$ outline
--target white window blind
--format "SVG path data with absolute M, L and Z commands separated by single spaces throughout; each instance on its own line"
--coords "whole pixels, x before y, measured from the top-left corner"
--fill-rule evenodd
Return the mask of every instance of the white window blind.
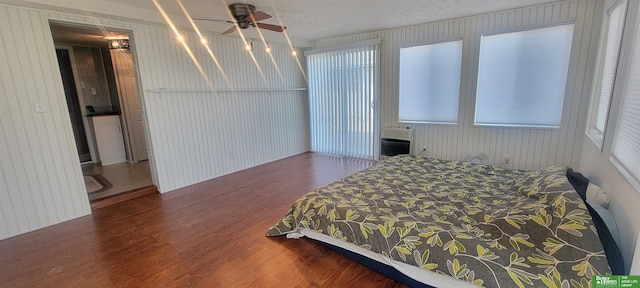
M 618 1 L 607 11 L 608 17 L 606 35 L 605 53 L 602 65 L 600 84 L 598 105 L 595 124 L 594 128 L 601 134 L 604 134 L 607 119 L 609 112 L 609 107 L 611 100 L 619 56 L 625 20 L 627 1 Z
M 375 123 L 374 103 L 377 93 L 377 77 L 378 47 L 377 43 L 364 46 L 317 53 L 305 53 L 307 57 L 312 151 L 368 159 L 374 159 L 376 130 Z
M 458 114 L 461 66 L 463 40 L 409 47 L 400 49 L 399 92 L 399 122 L 452 123 L 457 123 Z
M 486 36 L 482 36 L 481 41 L 476 100 L 475 125 L 533 127 L 556 128 L 560 126 L 574 25 L 569 24 L 538 29 Z
M 614 164 L 639 191 L 640 189 L 640 32 L 636 39 L 631 66 L 625 89 L 623 103 L 617 130 L 614 138 L 612 155 Z

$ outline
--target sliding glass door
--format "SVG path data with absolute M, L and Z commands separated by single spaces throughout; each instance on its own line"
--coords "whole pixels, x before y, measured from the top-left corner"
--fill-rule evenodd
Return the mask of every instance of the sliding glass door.
M 311 123 L 311 133 L 312 151 L 374 160 L 378 150 L 376 145 L 378 136 L 377 117 L 375 106 L 378 96 L 378 45 L 373 40 L 361 45 L 327 51 L 311 51 L 306 53 L 308 70 Z

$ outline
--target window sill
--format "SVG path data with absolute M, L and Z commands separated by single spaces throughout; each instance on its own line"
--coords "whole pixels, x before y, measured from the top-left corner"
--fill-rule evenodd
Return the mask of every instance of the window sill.
M 640 192 L 640 181 L 629 172 L 627 168 L 622 164 L 614 157 L 613 156 L 609 159 L 612 164 L 622 175 L 636 190 L 636 191 Z
M 479 127 L 487 127 L 492 128 L 490 127 L 505 128 L 514 128 L 535 129 L 540 129 L 557 130 L 561 130 L 561 126 L 549 125 L 537 125 L 515 124 L 501 124 L 495 123 L 497 124 L 487 123 L 474 123 L 474 126 Z
M 456 126 L 459 124 L 456 122 L 441 122 L 427 121 L 423 121 L 415 120 L 417 121 L 407 120 L 399 120 L 398 123 L 413 124 L 419 124 L 438 125 L 443 125 Z
M 603 150 L 603 138 L 604 140 L 603 134 L 596 130 L 592 130 L 587 133 L 588 138 L 593 142 L 600 151 L 601 153 Z

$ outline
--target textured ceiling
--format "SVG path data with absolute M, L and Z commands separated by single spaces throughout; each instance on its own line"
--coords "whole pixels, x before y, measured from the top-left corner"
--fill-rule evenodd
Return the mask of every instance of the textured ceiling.
M 286 32 L 296 46 L 305 47 L 313 46 L 312 40 L 323 39 L 426 23 L 430 22 L 552 2 L 556 0 L 373 0 L 247 0 L 243 3 L 255 5 L 260 10 L 274 17 L 259 22 L 288 26 Z M 42 5 L 50 5 L 80 10 L 90 13 L 99 13 L 115 15 L 147 21 L 165 22 L 152 0 L 27 0 Z M 54 25 L 52 31 L 56 42 L 61 43 L 100 46 L 106 43 L 103 37 L 121 33 L 84 27 L 58 27 Z M 223 20 L 229 20 L 229 15 L 226 10 L 227 5 L 240 0 L 223 1 L 219 0 L 181 0 L 190 17 Z M 156 0 L 159 4 L 170 16 L 173 22 L 186 28 L 189 24 L 177 0 Z M 220 33 L 231 27 L 227 22 L 195 21 L 201 30 Z M 286 43 L 283 33 L 261 30 L 268 40 Z M 260 37 L 255 29 L 251 28 L 243 31 L 246 36 L 252 38 Z
M 243 3 L 255 5 L 258 9 L 275 17 L 260 22 L 280 25 L 279 18 L 284 26 L 288 26 L 287 32 L 292 39 L 315 40 L 426 23 L 441 20 L 474 15 L 496 11 L 545 3 L 554 2 L 553 0 L 398 0 L 394 1 L 388 0 L 248 0 Z M 224 7 L 236 1 L 208 0 L 182 0 L 183 5 L 193 18 L 202 18 L 228 20 L 229 16 Z M 151 10 L 158 15 L 157 10 L 152 0 L 101 0 L 109 3 L 113 3 Z M 181 17 L 185 16 L 176 0 L 157 0 L 164 10 L 173 15 Z M 197 21 L 204 30 L 222 32 L 228 28 L 230 24 L 217 22 Z M 249 30 L 244 30 L 257 36 L 257 32 Z M 267 35 L 278 32 L 264 31 Z

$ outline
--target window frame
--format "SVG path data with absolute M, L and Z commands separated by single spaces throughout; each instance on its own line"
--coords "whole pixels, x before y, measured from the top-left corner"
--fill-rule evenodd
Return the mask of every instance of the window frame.
M 496 31 L 482 32 L 478 35 L 476 59 L 475 84 L 475 90 L 473 94 L 474 107 L 473 108 L 473 127 L 485 127 L 489 128 L 493 127 L 504 128 L 520 128 L 533 129 L 556 130 L 562 130 L 566 123 L 564 115 L 571 96 L 567 93 L 569 78 L 573 70 L 571 65 L 573 57 L 575 57 L 572 52 L 574 49 L 574 41 L 576 24 L 574 20 L 570 20 L 566 21 L 560 21 L 538 25 L 534 25 L 525 27 L 520 27 L 508 29 L 501 29 Z M 530 31 L 535 30 L 556 27 L 564 26 L 566 25 L 572 25 L 573 27 L 571 38 L 571 46 L 569 49 L 569 55 L 564 90 L 561 103 L 562 103 L 562 108 L 560 111 L 560 123 L 556 125 L 519 124 L 482 123 L 478 123 L 477 118 L 478 92 L 480 72 L 481 48 L 482 37 L 487 37 L 505 34 Z
M 427 42 L 413 43 L 406 45 L 402 45 L 398 50 L 398 90 L 398 123 L 413 124 L 421 124 L 442 125 L 457 126 L 460 119 L 460 114 L 462 102 L 461 99 L 463 87 L 463 69 L 465 58 L 464 50 L 467 44 L 463 37 L 459 37 L 455 38 L 451 38 L 432 41 Z M 402 68 L 401 53 L 402 49 L 423 46 L 434 45 L 446 43 L 450 43 L 453 42 L 460 42 L 461 46 L 460 53 L 460 72 L 458 80 L 458 101 L 455 121 L 451 122 L 447 121 L 427 120 L 403 120 L 400 113 L 401 107 L 401 74 L 400 72 Z
M 618 65 L 622 66 L 616 71 L 620 79 L 619 90 L 612 97 L 612 103 L 610 104 L 609 123 L 606 128 L 613 132 L 605 135 L 605 144 L 609 160 L 613 167 L 640 193 L 640 173 L 632 171 L 615 155 L 617 146 L 622 143 L 618 143 L 618 138 L 621 134 L 625 105 L 630 92 L 629 90 L 633 79 L 637 79 L 636 86 L 640 83 L 640 70 L 634 71 L 634 61 L 640 62 L 640 9 L 635 2 L 633 11 L 629 10 L 630 6 L 627 7 L 627 16 L 628 16 L 630 11 L 636 15 L 630 21 L 628 17 L 624 23 L 631 25 L 625 27 L 623 35 L 628 37 L 623 40 L 621 51 L 625 61 Z M 640 155 L 640 143 L 635 142 L 634 148 L 636 157 Z M 633 115 L 637 117 L 640 113 L 640 111 Z M 640 89 L 633 92 L 640 93 Z M 640 95 L 634 94 L 636 98 Z M 632 72 L 637 72 L 634 76 Z
M 604 144 L 609 124 L 612 116 L 612 107 L 615 89 L 619 74 L 621 53 L 623 48 L 625 29 L 627 23 L 627 19 L 629 11 L 629 0 L 615 0 L 602 11 L 602 18 L 596 64 L 591 93 L 591 100 L 586 133 L 588 137 L 602 153 L 604 150 Z M 626 5 L 620 39 L 612 81 L 612 85 L 609 97 L 609 101 L 602 131 L 597 128 L 600 109 L 601 89 L 602 89 L 606 57 L 607 39 L 608 41 L 611 15 L 614 9 L 623 3 Z

